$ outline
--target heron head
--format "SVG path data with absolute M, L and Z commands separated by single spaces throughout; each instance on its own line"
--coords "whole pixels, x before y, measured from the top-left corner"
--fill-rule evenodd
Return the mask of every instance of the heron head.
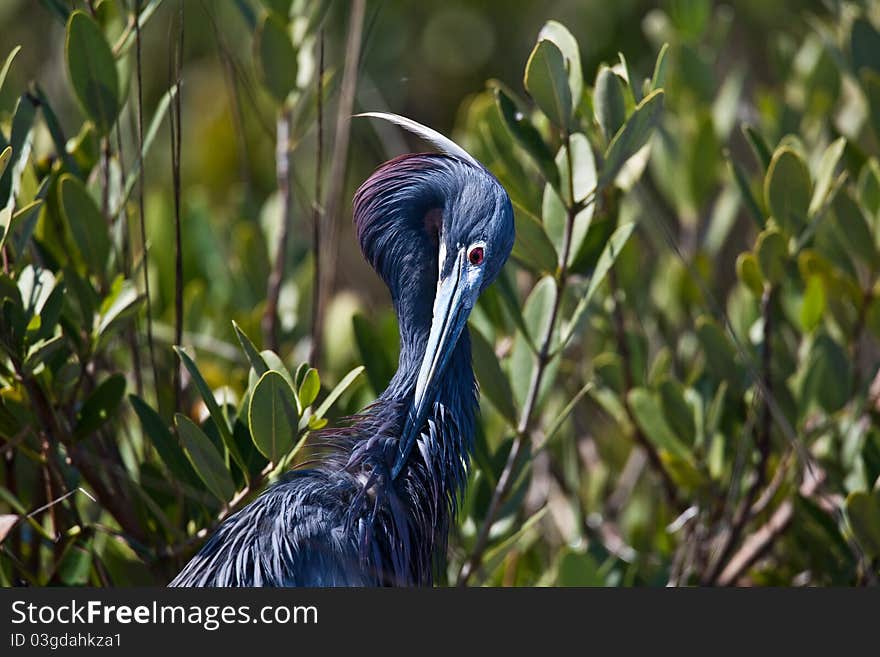
M 411 409 L 401 445 L 401 451 L 393 472 L 395 476 L 402 467 L 409 449 L 435 400 L 441 376 L 480 293 L 494 281 L 511 252 L 515 236 L 512 206 L 506 192 L 494 177 L 483 168 L 469 167 L 461 171 L 462 180 L 457 192 L 448 196 L 438 222 L 438 275 L 430 329 L 423 358 L 420 365 Z
M 437 248 L 437 281 L 434 295 L 430 327 L 419 367 L 414 391 L 392 476 L 399 474 L 436 398 L 446 366 L 480 293 L 495 280 L 511 252 L 515 236 L 512 205 L 506 191 L 492 174 L 460 146 L 429 128 L 400 116 L 374 113 L 366 115 L 391 121 L 418 135 L 437 146 L 444 156 L 421 157 L 399 160 L 379 172 L 359 190 L 356 200 L 356 215 L 364 218 L 359 225 L 359 235 L 366 255 L 380 271 L 387 259 L 387 249 L 377 248 L 378 241 L 371 237 L 376 223 L 365 218 L 383 215 L 381 211 L 370 211 L 371 203 L 382 209 L 404 205 L 417 208 L 411 215 L 423 217 L 423 227 Z M 387 193 L 375 193 L 376 186 Z

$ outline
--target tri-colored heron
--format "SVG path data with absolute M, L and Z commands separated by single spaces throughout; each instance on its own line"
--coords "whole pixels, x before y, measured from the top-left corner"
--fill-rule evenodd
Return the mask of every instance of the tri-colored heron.
M 426 139 L 441 152 L 403 155 L 381 165 L 358 189 L 354 198 L 354 221 L 362 252 L 389 288 L 399 323 L 400 345 L 399 367 L 386 390 L 347 427 L 322 431 L 317 440 L 332 447 L 314 467 L 294 470 L 243 509 L 226 519 L 170 585 L 175 586 L 328 586 L 429 585 L 445 555 L 449 525 L 465 483 L 478 400 L 466 321 L 480 293 L 494 280 L 511 252 L 515 236 L 511 202 L 501 184 L 464 149 L 431 129 L 397 115 L 369 114 L 396 123 Z

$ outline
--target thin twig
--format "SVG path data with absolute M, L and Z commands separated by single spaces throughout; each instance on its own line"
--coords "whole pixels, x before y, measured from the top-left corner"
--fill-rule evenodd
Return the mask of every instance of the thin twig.
M 316 82 L 317 125 L 315 187 L 313 210 L 313 264 L 314 268 L 311 331 L 312 340 L 309 358 L 309 363 L 317 363 L 321 341 L 318 333 L 320 329 L 319 315 L 321 267 L 321 224 L 323 220 L 322 203 L 323 135 L 324 129 L 323 122 L 323 83 L 325 63 L 324 56 L 324 32 L 323 27 L 320 32 L 318 44 L 319 52 L 319 67 Z
M 350 122 L 357 84 L 366 0 L 353 0 L 346 44 L 346 55 L 336 120 L 335 135 L 326 206 L 326 234 L 323 243 L 326 247 L 321 272 L 321 279 L 315 283 L 319 286 L 313 331 L 312 365 L 318 366 L 321 356 L 321 339 L 326 309 L 333 290 L 338 248 L 339 218 L 345 179 L 350 133 Z
M 183 331 L 183 267 L 181 213 L 181 162 L 180 158 L 182 134 L 181 127 L 181 95 L 180 80 L 182 65 L 182 53 L 184 41 L 184 6 L 182 0 L 179 5 L 178 20 L 178 33 L 175 47 L 172 48 L 170 57 L 171 77 L 178 90 L 171 102 L 171 114 L 169 122 L 171 130 L 171 147 L 174 205 L 175 237 L 175 345 L 181 344 Z M 181 408 L 181 386 L 180 365 L 174 367 L 173 386 L 176 411 Z
M 286 102 L 281 110 L 277 121 L 276 136 L 276 181 L 281 200 L 281 211 L 280 232 L 277 240 L 274 260 L 267 284 L 267 300 L 262 320 L 264 340 L 270 350 L 279 351 L 278 318 L 278 305 L 287 256 L 287 248 L 292 217 L 292 197 L 290 179 L 290 153 L 291 111 Z
M 761 305 L 763 324 L 761 374 L 765 393 L 761 410 L 761 420 L 757 428 L 756 445 L 759 452 L 759 461 L 756 468 L 755 478 L 738 508 L 725 539 L 724 543 L 703 579 L 702 584 L 709 585 L 716 583 L 750 519 L 752 507 L 766 481 L 767 469 L 770 453 L 770 437 L 772 426 L 772 418 L 768 398 L 773 394 L 772 369 L 772 344 L 773 320 L 772 305 L 775 291 L 773 286 L 767 284 L 762 295 Z
M 757 530 L 743 541 L 742 547 L 734 554 L 718 577 L 716 583 L 720 586 L 730 586 L 735 584 L 742 576 L 773 544 L 784 532 L 790 524 L 794 515 L 794 503 L 790 499 L 783 502 L 771 516 L 769 520 Z M 813 474 L 807 471 L 799 493 L 803 496 L 808 497 L 814 494 L 824 480 L 824 472 L 815 477 L 815 467 Z
M 667 499 L 670 505 L 679 512 L 684 508 L 678 497 L 677 489 L 669 473 L 664 465 L 656 448 L 641 430 L 629 401 L 629 393 L 634 387 L 632 376 L 632 362 L 627 338 L 622 306 L 618 298 L 619 290 L 616 275 L 616 269 L 613 265 L 608 272 L 608 279 L 613 301 L 613 309 L 612 316 L 617 347 L 621 358 L 624 382 L 623 405 L 627 415 L 634 429 L 633 438 L 646 453 L 651 467 L 659 476 Z
M 134 21 L 135 29 L 136 58 L 137 100 L 137 132 L 139 169 L 138 174 L 138 207 L 141 244 L 141 254 L 146 305 L 146 329 L 148 350 L 155 388 L 156 397 L 158 401 L 160 383 L 155 356 L 153 336 L 152 317 L 152 305 L 150 292 L 149 269 L 145 220 L 145 205 L 144 201 L 145 175 L 143 157 L 144 126 L 143 113 L 143 83 L 141 49 L 141 34 L 139 21 L 137 16 Z M 141 0 L 137 0 L 137 13 L 140 14 Z
M 485 551 L 488 545 L 489 533 L 502 504 L 510 492 L 517 467 L 535 420 L 534 415 L 542 380 L 547 366 L 551 359 L 550 355 L 568 275 L 568 262 L 571 246 L 571 237 L 575 218 L 582 207 L 574 202 L 573 179 L 573 164 L 570 150 L 569 137 L 567 133 L 564 137 L 568 156 L 569 182 L 568 208 L 558 271 L 554 288 L 554 299 L 550 315 L 547 321 L 545 332 L 541 339 L 528 390 L 509 455 L 502 472 L 495 487 L 491 501 L 477 537 L 470 557 L 463 562 L 457 578 L 457 586 L 464 586 L 479 568 Z

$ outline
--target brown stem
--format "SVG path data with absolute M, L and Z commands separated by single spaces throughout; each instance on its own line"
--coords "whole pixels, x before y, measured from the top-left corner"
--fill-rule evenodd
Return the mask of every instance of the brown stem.
M 144 201 L 145 173 L 143 158 L 144 124 L 143 115 L 143 85 L 141 47 L 141 34 L 138 15 L 134 19 L 136 42 L 137 113 L 138 173 L 138 207 L 144 289 L 146 301 L 146 330 L 148 351 L 154 382 L 156 398 L 158 403 L 160 381 L 156 362 L 154 346 L 152 320 L 152 307 L 150 291 L 149 266 L 145 220 L 145 205 Z M 140 0 L 137 9 L 140 14 Z
M 716 583 L 720 586 L 733 586 L 751 566 L 768 551 L 775 541 L 781 536 L 791 523 L 794 515 L 794 504 L 791 500 L 787 500 L 780 505 L 767 522 L 744 540 L 742 546 L 732 557 L 718 576 Z M 800 494 L 805 497 L 813 495 L 824 481 L 824 475 L 815 478 L 808 475 L 800 488 Z
M 316 81 L 317 117 L 316 167 L 315 176 L 315 189 L 313 209 L 313 260 L 314 266 L 311 329 L 312 340 L 309 357 L 309 363 L 317 363 L 320 355 L 320 346 L 322 341 L 319 335 L 321 328 L 319 319 L 321 264 L 322 183 L 324 122 L 323 117 L 323 83 L 325 63 L 324 58 L 324 32 L 322 28 L 319 38 L 319 66 Z
M 608 277 L 613 303 L 612 319 L 614 323 L 615 337 L 619 354 L 621 358 L 624 382 L 623 406 L 634 429 L 633 438 L 646 453 L 651 467 L 659 476 L 667 499 L 670 505 L 679 511 L 683 511 L 684 507 L 678 497 L 677 490 L 673 481 L 662 461 L 655 447 L 640 429 L 629 402 L 629 393 L 634 387 L 631 356 L 626 335 L 625 322 L 622 307 L 618 298 L 619 289 L 614 265 L 608 270 Z
M 175 336 L 174 345 L 182 344 L 183 327 L 183 267 L 181 213 L 181 143 L 182 139 L 181 120 L 181 94 L 180 77 L 182 66 L 182 53 L 184 41 L 184 6 L 182 1 L 179 6 L 177 42 L 172 50 L 169 64 L 172 68 L 172 78 L 177 91 L 172 100 L 169 124 L 171 128 L 171 145 L 175 232 Z M 179 411 L 181 407 L 181 387 L 180 366 L 176 364 L 173 370 L 174 409 Z
M 326 233 L 323 241 L 325 258 L 321 270 L 321 279 L 316 283 L 319 287 L 313 330 L 312 365 L 319 366 L 321 357 L 324 316 L 333 290 L 338 248 L 339 218 L 345 179 L 350 133 L 350 123 L 358 77 L 358 67 L 361 49 L 366 0 L 354 0 L 351 4 L 351 14 L 346 44 L 346 53 L 337 116 L 325 216 L 326 220 Z
M 564 139 L 568 156 L 569 179 L 569 204 L 555 287 L 553 304 L 544 335 L 542 336 L 525 401 L 508 458 L 494 490 L 493 495 L 470 557 L 462 564 L 457 580 L 457 586 L 464 586 L 480 566 L 487 546 L 491 527 L 504 501 L 510 492 L 514 480 L 513 476 L 534 423 L 533 416 L 546 367 L 550 360 L 551 348 L 568 275 L 568 262 L 571 246 L 571 236 L 575 217 L 582 208 L 573 201 L 573 164 L 570 151 L 569 137 L 566 133 Z
M 755 441 L 759 454 L 759 460 L 754 481 L 737 509 L 723 545 L 714 561 L 702 580 L 702 585 L 712 585 L 717 583 L 747 524 L 752 517 L 752 507 L 766 481 L 767 469 L 770 453 L 770 437 L 772 426 L 772 417 L 768 398 L 772 393 L 772 342 L 773 320 L 772 305 L 775 289 L 772 285 L 766 285 L 762 296 L 761 307 L 763 322 L 761 370 L 764 400 L 761 409 L 761 417 L 759 422 Z
M 277 240 L 273 266 L 268 280 L 266 305 L 262 320 L 264 340 L 269 349 L 277 352 L 279 348 L 278 321 L 278 302 L 283 281 L 290 227 L 292 220 L 292 197 L 290 179 L 290 147 L 291 111 L 286 105 L 282 109 L 277 122 L 276 137 L 276 179 L 281 201 L 281 216 L 280 233 Z
M 65 446 L 72 463 L 91 487 L 97 499 L 111 514 L 126 532 L 139 540 L 145 540 L 145 535 L 129 502 L 119 491 L 107 486 L 102 478 L 100 468 L 96 467 L 94 456 L 85 449 L 82 442 L 74 442 L 69 434 L 64 431 L 54 414 L 48 399 L 37 381 L 18 372 L 42 425 L 44 438 L 48 441 L 56 440 Z

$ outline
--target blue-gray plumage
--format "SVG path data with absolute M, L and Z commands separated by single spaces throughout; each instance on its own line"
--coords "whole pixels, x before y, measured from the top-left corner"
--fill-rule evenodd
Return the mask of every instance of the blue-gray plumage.
M 383 164 L 358 190 L 354 199 L 354 221 L 363 254 L 388 286 L 399 322 L 401 348 L 397 373 L 380 397 L 344 428 L 324 431 L 314 437 L 317 444 L 329 446 L 315 467 L 293 471 L 246 507 L 226 520 L 171 584 L 175 586 L 327 586 L 430 585 L 445 555 L 449 526 L 465 482 L 478 402 L 466 322 L 479 293 L 496 277 L 512 249 L 514 238 L 513 214 L 508 195 L 494 177 L 458 146 L 418 124 L 382 115 L 429 138 L 448 154 L 407 154 Z

